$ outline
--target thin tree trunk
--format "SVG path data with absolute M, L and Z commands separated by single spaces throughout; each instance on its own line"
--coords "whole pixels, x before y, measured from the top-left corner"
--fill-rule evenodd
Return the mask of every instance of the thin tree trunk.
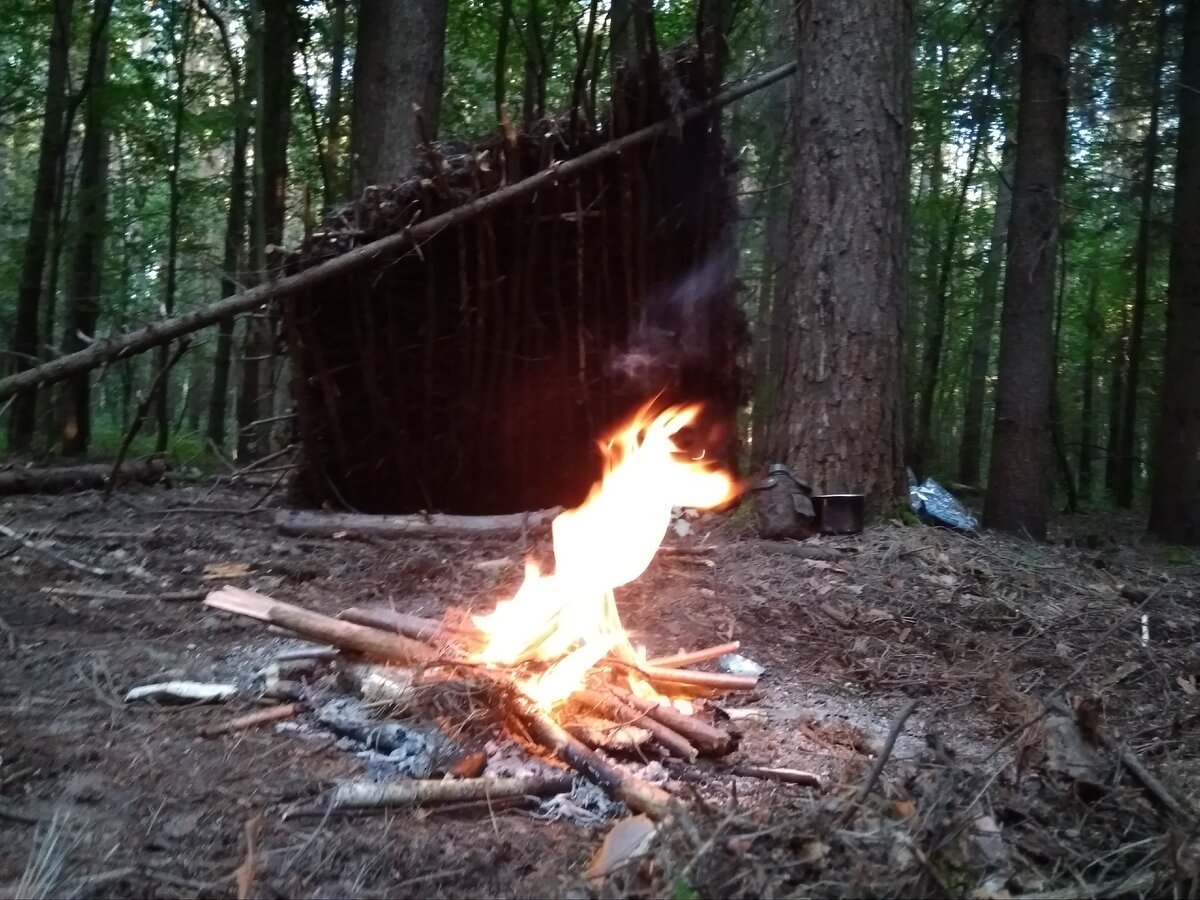
M 494 63 L 494 93 L 495 115 L 497 122 L 505 121 L 506 113 L 505 109 L 508 81 L 508 54 L 513 15 L 512 0 L 500 0 L 499 20 L 497 26 L 497 45 Z
M 82 349 L 94 340 L 101 309 L 100 303 L 107 218 L 109 160 L 109 130 L 106 115 L 107 96 L 108 24 L 113 0 L 97 0 L 93 15 L 91 55 L 96 59 L 86 100 L 78 193 L 77 223 L 66 317 L 61 345 L 64 355 Z M 82 372 L 72 376 L 64 387 L 61 420 L 62 452 L 68 456 L 81 456 L 87 452 L 91 433 L 91 404 L 90 373 Z
M 346 12 L 347 0 L 328 0 L 331 18 L 331 63 L 329 95 L 327 106 L 327 127 L 324 154 L 324 168 L 328 175 L 324 200 L 326 208 L 333 206 L 345 193 L 340 160 L 340 145 L 342 130 L 342 96 L 346 39 Z
M 254 87 L 243 82 L 243 74 L 229 37 L 227 24 L 217 11 L 206 3 L 202 6 L 218 28 L 227 65 L 229 69 L 235 116 L 228 206 L 221 283 L 221 297 L 230 297 L 239 291 L 245 262 L 247 166 L 247 154 L 251 114 L 246 101 Z M 225 447 L 229 380 L 232 357 L 235 320 L 230 317 L 219 322 L 214 354 L 212 383 L 208 411 L 207 437 L 217 447 Z M 337 4 L 344 4 L 344 0 L 333 0 Z
M 1009 221 L 1011 211 L 1015 156 L 1015 142 L 1009 137 L 1003 145 L 1001 167 L 998 177 L 994 220 L 988 246 L 987 257 L 980 281 L 979 304 L 976 309 L 970 340 L 970 358 L 959 459 L 959 482 L 974 486 L 980 483 L 984 427 L 984 408 L 990 368 L 992 337 L 994 330 L 1001 273 L 1005 254 Z
M 1080 415 L 1080 445 L 1078 457 L 1078 491 L 1081 501 L 1086 504 L 1092 502 L 1093 493 L 1094 424 L 1092 420 L 1094 413 L 1095 358 L 1100 330 L 1100 318 L 1098 312 L 1099 278 L 1094 272 L 1091 276 L 1084 321 L 1085 329 L 1085 344 L 1083 352 L 1083 364 Z
M 1200 142 L 1200 0 L 1186 0 L 1184 7 L 1184 39 L 1179 81 L 1179 128 L 1167 311 L 1167 332 L 1162 396 L 1158 426 L 1149 531 L 1163 539 L 1200 546 L 1200 427 L 1200 290 Z
M 1110 498 L 1115 496 L 1120 462 L 1119 442 L 1121 431 L 1121 418 L 1123 405 L 1124 385 L 1129 327 L 1129 315 L 1128 308 L 1123 306 L 1119 331 L 1114 337 L 1111 347 L 1111 365 L 1109 379 L 1109 409 L 1106 446 L 1105 477 L 1105 489 Z
M 1149 122 L 1145 142 L 1144 166 L 1140 188 L 1140 214 L 1135 252 L 1135 292 L 1132 309 L 1125 382 L 1124 403 L 1118 447 L 1119 456 L 1116 483 L 1116 499 L 1119 506 L 1130 509 L 1133 502 L 1135 479 L 1135 449 L 1138 433 L 1138 399 L 1146 309 L 1148 304 L 1148 271 L 1150 252 L 1150 223 L 1158 162 L 1159 126 L 1168 11 L 1167 0 L 1161 0 L 1156 27 L 1156 40 L 1151 89 Z
M 1060 242 L 1059 284 L 1056 301 L 1053 343 L 1054 348 L 1053 381 L 1051 393 L 1051 419 L 1053 451 L 1066 496 L 1066 511 L 1071 514 L 1078 512 L 1078 495 L 1066 448 L 1061 419 L 1061 404 L 1058 391 L 1059 387 L 1058 373 L 1061 359 L 1061 338 L 1066 296 L 1067 272 L 1067 243 L 1065 239 Z
M 988 109 L 983 112 L 976 103 L 976 130 L 969 153 L 968 161 L 951 219 L 947 229 L 931 305 L 927 312 L 927 325 L 922 364 L 922 379 L 917 428 L 918 461 L 922 467 L 929 467 L 933 458 L 932 422 L 934 402 L 941 366 L 950 284 L 962 219 L 970 188 L 990 125 L 991 87 L 991 74 L 989 70 L 987 93 L 983 103 Z
M 175 35 L 175 105 L 170 168 L 168 174 L 168 244 L 163 306 L 168 317 L 174 314 L 178 281 L 178 250 L 180 231 L 180 169 L 182 162 L 184 119 L 186 110 L 187 60 L 190 47 L 192 27 L 192 0 L 180 0 L 175 12 L 175 23 L 179 22 L 178 16 L 182 11 L 182 30 Z M 156 377 L 161 380 L 155 403 L 155 416 L 157 429 L 156 450 L 160 453 L 167 451 L 170 434 L 170 385 L 167 365 L 171 356 L 169 343 L 158 347 Z
M 772 447 L 824 492 L 864 492 L 874 514 L 891 507 L 903 488 L 902 388 L 907 256 L 908 127 L 911 5 L 901 0 L 844 3 L 839 0 L 810 0 L 797 6 L 799 66 L 795 86 L 793 248 L 790 292 L 786 309 L 787 377 L 771 422 Z
M 17 300 L 15 325 L 12 346 L 13 369 L 17 373 L 37 365 L 40 348 L 39 309 L 41 303 L 44 272 L 57 191 L 58 174 L 66 143 L 64 123 L 67 112 L 67 86 L 72 0 L 54 0 L 52 13 L 53 21 L 49 50 L 45 107 L 29 227 L 25 243 Z M 8 423 L 8 451 L 26 454 L 31 448 L 36 426 L 37 388 L 30 388 L 17 394 L 14 398 Z
M 993 444 L 984 514 L 988 526 L 1041 539 L 1046 536 L 1048 513 L 1047 480 L 1054 354 L 1052 325 L 1060 209 L 1066 145 L 1067 84 L 1070 56 L 1070 8 L 1068 0 L 1024 0 L 1021 17 L 1021 65 L 1015 183 L 1006 272 Z

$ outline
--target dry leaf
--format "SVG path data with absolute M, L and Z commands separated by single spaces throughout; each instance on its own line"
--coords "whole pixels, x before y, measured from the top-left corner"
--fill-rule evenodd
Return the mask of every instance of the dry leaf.
M 911 800 L 898 800 L 893 803 L 891 807 L 890 814 L 891 818 L 904 820 L 913 818 L 918 814 L 918 809 L 915 803 Z
M 1110 687 L 1122 681 L 1138 671 L 1142 668 L 1142 664 L 1134 661 L 1127 661 L 1100 682 L 1102 687 Z
M 214 562 L 205 565 L 202 576 L 202 580 L 211 580 L 244 577 L 250 573 L 253 564 L 247 563 L 226 563 Z
M 813 864 L 823 859 L 830 852 L 830 846 L 827 844 L 818 840 L 806 842 L 797 855 L 797 861 L 804 864 Z
M 647 854 L 650 849 L 657 834 L 657 825 L 644 814 L 619 820 L 605 837 L 600 847 L 589 862 L 587 873 L 588 879 L 600 879 L 625 866 L 634 860 Z
M 1183 675 L 1177 676 L 1177 682 L 1186 694 L 1193 695 L 1197 693 L 1197 684 L 1195 675 L 1190 674 L 1186 676 Z

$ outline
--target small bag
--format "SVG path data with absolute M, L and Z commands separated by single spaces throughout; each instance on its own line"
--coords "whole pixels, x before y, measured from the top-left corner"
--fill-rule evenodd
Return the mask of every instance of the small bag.
M 761 537 L 774 540 L 791 539 L 804 539 L 813 535 L 817 529 L 817 519 L 811 498 L 812 492 L 811 488 L 794 477 L 785 464 L 777 463 L 770 466 L 767 477 L 753 487 L 754 501 L 758 531 Z

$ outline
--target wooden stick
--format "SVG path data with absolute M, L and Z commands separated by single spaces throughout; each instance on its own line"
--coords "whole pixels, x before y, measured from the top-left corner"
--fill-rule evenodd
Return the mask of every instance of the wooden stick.
M 749 691 L 754 689 L 758 682 L 757 676 L 747 676 L 679 669 L 662 668 L 647 664 L 637 665 L 623 661 L 609 660 L 620 666 L 631 669 L 642 674 L 647 680 L 657 684 L 680 685 L 716 691 Z
M 332 805 L 333 810 L 409 806 L 418 806 L 440 803 L 505 799 L 566 793 L 572 789 L 572 777 L 564 776 L 548 778 L 478 778 L 454 780 L 433 779 L 429 780 L 417 779 L 387 782 L 358 782 L 340 786 L 333 792 Z
M 203 600 L 209 591 L 201 590 L 152 593 L 129 593 L 121 591 L 65 587 L 42 587 L 41 592 L 54 596 L 58 596 L 109 601 L 149 601 L 172 602 L 189 602 Z
M 1165 787 L 1127 747 L 1115 745 L 1121 763 L 1142 785 L 1145 789 L 1156 801 L 1181 822 L 1187 823 L 1195 821 L 1195 814 L 1174 797 Z
M 227 585 L 220 590 L 212 593 L 204 601 L 205 605 L 272 623 L 308 638 L 360 653 L 386 661 L 408 663 L 432 661 L 436 656 L 435 650 L 427 645 L 403 636 L 348 622 L 313 612 L 257 594 Z
M 662 789 L 623 772 L 587 747 L 567 732 L 537 706 L 535 702 L 514 688 L 509 688 L 510 706 L 525 725 L 532 739 L 552 752 L 568 765 L 635 811 L 643 813 L 655 820 L 662 820 L 668 813 L 669 795 Z
M 723 756 L 735 749 L 736 743 L 731 735 L 694 717 L 685 715 L 672 707 L 663 705 L 651 700 L 640 698 L 628 692 L 617 690 L 618 695 L 625 703 L 684 736 L 695 746 L 702 755 L 711 756 Z
M 405 636 L 418 641 L 428 641 L 442 634 L 457 634 L 459 629 L 434 619 L 421 617 L 382 608 L 360 607 L 351 607 L 339 613 L 338 618 L 354 623 Z
M 790 768 L 767 767 L 751 765 L 735 765 L 726 770 L 735 776 L 756 778 L 819 788 L 823 786 L 822 779 L 816 774 L 801 770 Z
M 630 725 L 640 727 L 649 731 L 662 747 L 672 755 L 690 762 L 694 762 L 698 755 L 697 749 L 682 735 L 668 726 L 644 713 L 633 708 L 614 695 L 605 694 L 598 691 L 584 690 L 571 695 L 573 700 L 591 710 L 598 711 L 602 716 L 622 725 Z
M 180 342 L 172 355 L 158 370 L 137 407 L 132 421 L 124 436 L 108 477 L 103 493 L 105 501 L 110 498 L 118 482 L 118 477 L 126 455 L 134 439 L 141 429 L 148 415 L 150 407 L 160 392 L 165 387 L 168 375 L 190 346 L 187 340 Z
M 60 381 L 77 372 L 86 371 L 110 361 L 131 356 L 218 323 L 227 318 L 256 309 L 271 300 L 282 300 L 353 272 L 365 263 L 382 261 L 448 228 L 536 193 L 539 189 L 567 180 L 638 145 L 677 133 L 679 128 L 793 74 L 797 64 L 792 62 L 731 88 L 704 103 L 553 166 L 544 171 L 421 222 L 412 227 L 357 248 L 297 274 L 267 282 L 236 295 L 176 317 L 157 321 L 139 330 L 95 341 L 87 348 L 0 380 L 0 402 L 28 388 Z
M 892 725 L 884 745 L 868 777 L 863 783 L 852 802 L 841 816 L 841 823 L 843 827 L 848 823 L 878 781 L 907 719 L 917 707 L 917 700 L 910 700 L 901 710 Z
M 736 653 L 740 648 L 740 642 L 735 641 L 689 652 L 683 652 L 672 655 L 653 658 L 647 661 L 647 665 L 660 668 L 679 668 L 712 660 L 727 654 Z
M 298 714 L 303 707 L 298 703 L 295 703 L 261 709 L 216 725 L 204 727 L 199 733 L 205 737 L 213 737 L 236 731 L 240 731 L 255 727 L 259 725 L 291 718 Z
M 483 516 L 464 516 L 441 514 L 419 515 L 371 515 L 352 513 L 327 513 L 291 510 L 278 510 L 273 523 L 286 535 L 328 537 L 338 533 L 381 538 L 418 537 L 433 535 L 506 536 L 519 537 L 527 531 L 547 524 L 563 511 L 562 506 L 548 509 L 507 515 Z

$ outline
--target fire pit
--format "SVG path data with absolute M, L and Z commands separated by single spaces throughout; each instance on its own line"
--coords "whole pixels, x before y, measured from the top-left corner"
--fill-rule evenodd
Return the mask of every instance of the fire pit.
M 583 504 L 556 517 L 551 525 L 555 566 L 550 574 L 528 561 L 523 584 L 515 595 L 481 616 L 455 612 L 438 621 L 378 608 L 350 608 L 334 619 L 259 594 L 228 586 L 207 596 L 206 605 L 255 618 L 330 645 L 370 663 L 356 662 L 358 683 L 390 684 L 390 701 L 409 700 L 422 690 L 441 685 L 467 686 L 492 709 L 503 711 L 510 730 L 551 754 L 631 809 L 659 819 L 667 813 L 670 797 L 663 789 L 631 774 L 599 752 L 626 750 L 692 762 L 701 756 L 722 756 L 734 749 L 738 738 L 706 701 L 714 695 L 754 689 L 759 678 L 689 668 L 738 650 L 736 642 L 660 658 L 635 645 L 621 623 L 615 592 L 639 577 L 653 560 L 671 523 L 673 507 L 712 508 L 730 500 L 737 490 L 731 478 L 702 458 L 694 459 L 681 452 L 674 437 L 696 419 L 697 406 L 673 407 L 657 413 L 647 405 L 602 445 L 607 471 Z M 435 785 L 395 784 L 335 795 L 335 806 L 413 802 L 434 794 L 459 800 L 481 790 L 483 796 L 562 789 L 560 783 L 545 785 L 491 782 L 471 788 L 460 782 Z M 481 768 L 456 762 L 460 773 Z

